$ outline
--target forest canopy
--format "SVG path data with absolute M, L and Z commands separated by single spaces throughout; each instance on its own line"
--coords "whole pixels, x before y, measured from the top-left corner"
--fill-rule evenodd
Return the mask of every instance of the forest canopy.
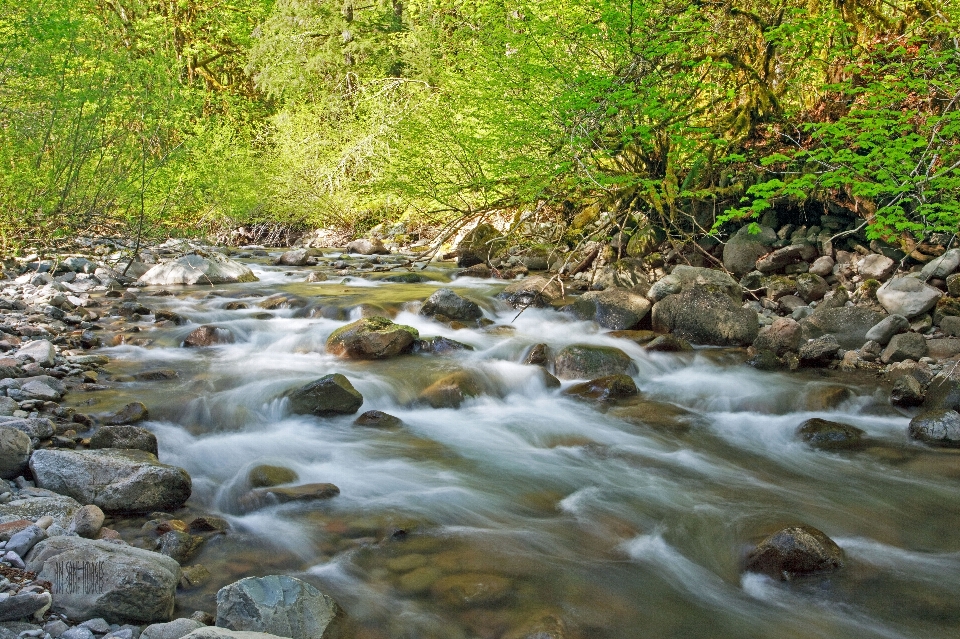
M 572 212 L 595 203 L 620 216 L 645 216 L 663 228 L 715 234 L 776 207 L 841 207 L 863 218 L 872 238 L 955 230 L 960 222 L 960 1 L 890 0 L 587 0 L 583 2 L 456 0 L 296 0 L 151 2 L 144 0 L 0 0 L 0 240 L 7 251 L 85 233 L 184 235 L 264 222 L 299 227 L 334 227 L 358 233 L 386 220 L 438 224 L 489 211 L 541 207 Z

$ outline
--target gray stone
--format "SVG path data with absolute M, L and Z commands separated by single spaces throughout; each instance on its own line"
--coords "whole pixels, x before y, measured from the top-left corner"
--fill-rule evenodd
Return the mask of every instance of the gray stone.
M 34 340 L 21 345 L 15 356 L 18 359 L 25 359 L 30 358 L 43 366 L 54 366 L 56 354 L 55 348 L 52 343 L 46 340 Z
M 304 266 L 309 262 L 311 257 L 309 253 L 306 249 L 297 249 L 295 250 L 287 251 L 280 255 L 276 262 L 277 265 L 294 266 Z
M 26 557 L 29 551 L 38 543 L 47 538 L 47 531 L 35 525 L 32 525 L 12 535 L 6 545 L 5 550 L 14 552 L 21 557 Z
M 176 561 L 160 554 L 122 544 L 65 536 L 50 538 L 38 544 L 27 558 L 27 569 L 38 574 L 39 578 L 55 583 L 53 610 L 75 621 L 101 617 L 112 623 L 151 623 L 167 621 L 173 613 L 176 587 L 180 579 L 180 568 Z M 68 586 L 63 582 L 65 571 L 83 569 L 83 583 L 78 587 Z
M 955 248 L 947 251 L 939 257 L 935 258 L 922 267 L 921 273 L 924 279 L 932 279 L 930 278 L 944 279 L 956 271 L 960 265 L 960 249 Z
M 0 505 L 0 521 L 6 522 L 24 519 L 35 521 L 43 517 L 52 517 L 59 526 L 66 528 L 75 512 L 81 505 L 72 498 L 41 489 L 32 489 L 28 491 L 21 490 L 16 499 Z M 35 493 L 28 496 L 24 493 Z
M 139 283 L 150 286 L 193 285 L 210 285 L 239 282 L 254 282 L 258 279 L 248 267 L 217 253 L 211 253 L 207 255 L 191 254 L 175 260 L 159 264 L 153 267 L 139 278 Z
M 632 373 L 636 370 L 630 356 L 619 349 L 611 347 L 588 345 L 584 344 L 567 346 L 557 353 L 555 359 L 555 372 L 557 377 L 561 379 L 591 379 L 611 375 Z
M 809 526 L 795 526 L 780 530 L 762 541 L 748 556 L 746 564 L 747 571 L 765 574 L 776 579 L 786 580 L 796 577 L 835 571 L 843 566 L 843 551 L 824 532 Z
M 889 315 L 874 326 L 866 333 L 865 338 L 876 342 L 885 347 L 892 338 L 896 335 L 910 330 L 910 323 L 908 319 L 901 315 Z
M 60 639 L 95 639 L 95 634 L 90 629 L 80 626 L 76 626 L 66 631 L 62 634 Z
M 363 397 L 341 373 L 327 375 L 292 392 L 288 396 L 291 412 L 298 414 L 311 414 L 319 416 L 326 416 L 340 414 L 352 414 L 358 411 L 363 402 Z
M 802 330 L 798 322 L 790 318 L 777 318 L 770 326 L 762 328 L 752 346 L 759 351 L 768 350 L 779 356 L 791 351 L 798 351 L 803 340 Z
M 90 630 L 96 634 L 105 634 L 110 631 L 111 627 L 109 623 L 104 619 L 99 617 L 84 621 L 79 625 Z
M 106 425 L 100 427 L 90 439 L 89 448 L 94 449 L 133 449 L 145 451 L 154 455 L 158 455 L 158 443 L 155 434 L 144 428 L 131 425 Z
M 4 425 L 0 425 L 0 478 L 7 479 L 12 479 L 24 473 L 33 450 L 30 437 L 21 431 Z
M 83 451 L 61 450 L 38 450 L 31 456 L 30 467 L 39 486 L 72 497 L 85 504 L 95 504 L 107 512 L 144 512 L 178 508 L 191 494 L 191 479 L 183 469 L 160 463 L 154 455 L 138 450 L 103 449 Z
M 234 631 L 222 628 L 212 627 L 205 627 L 192 632 L 183 639 L 284 639 L 276 635 L 258 632 L 242 631 Z
M 768 227 L 759 227 L 759 233 L 750 233 L 750 224 L 743 227 L 727 241 L 723 250 L 723 260 L 724 268 L 736 275 L 741 276 L 753 270 L 757 260 L 768 253 L 772 244 L 777 240 L 776 232 Z
M 797 434 L 803 441 L 816 448 L 824 450 L 847 450 L 861 448 L 864 431 L 851 425 L 826 420 L 818 418 L 814 418 L 805 421 L 798 427 Z
M 181 639 L 195 630 L 206 627 L 205 625 L 195 620 L 185 618 L 181 618 L 165 623 L 155 624 L 145 627 L 140 636 L 140 639 Z
M 871 279 L 881 281 L 887 280 L 895 271 L 897 267 L 897 263 L 892 259 L 880 254 L 870 254 L 857 262 L 857 268 L 861 276 L 865 279 Z
M 397 324 L 384 317 L 376 316 L 362 319 L 337 329 L 329 336 L 326 346 L 327 351 L 335 355 L 352 359 L 384 359 L 411 352 L 420 334 L 417 330 L 408 326 Z
M 801 346 L 799 353 L 799 358 L 801 362 L 807 365 L 818 365 L 828 363 L 834 359 L 840 349 L 840 345 L 835 336 L 829 334 L 810 340 Z
M 149 414 L 146 406 L 141 402 L 132 402 L 127 404 L 120 409 L 112 413 L 98 416 L 98 421 L 102 424 L 109 426 L 114 426 L 130 424 L 148 419 Z
M 422 305 L 419 314 L 426 316 L 432 316 L 442 315 L 452 320 L 465 321 L 473 321 L 481 318 L 483 314 L 481 309 L 475 302 L 463 298 L 455 293 L 451 288 L 441 288 L 432 294 Z
M 650 288 L 647 294 L 648 299 L 655 303 L 670 295 L 693 289 L 705 288 L 722 293 L 738 304 L 742 301 L 742 290 L 740 284 L 729 275 L 717 270 L 706 268 L 677 265 L 670 274 L 662 278 Z
M 810 267 L 809 272 L 822 277 L 826 277 L 832 274 L 835 263 L 834 259 L 830 256 L 823 256 L 816 259 Z
M 910 437 L 926 444 L 934 446 L 955 448 L 960 446 L 960 413 L 954 410 L 942 410 L 922 413 L 911 420 L 908 432 Z
M 801 261 L 805 252 L 804 246 L 799 245 L 791 245 L 776 250 L 757 260 L 755 264 L 757 270 L 765 274 L 773 273 L 781 270 L 787 266 Z
M 747 346 L 755 340 L 759 331 L 759 321 L 756 311 L 743 308 L 725 293 L 707 286 L 686 289 L 680 293 L 668 296 L 654 305 L 651 318 L 653 330 L 673 334 L 692 343 L 722 346 Z
M 829 289 L 829 285 L 821 276 L 809 273 L 797 275 L 796 284 L 797 293 L 804 301 L 809 302 L 821 300 Z
M 923 387 L 917 379 L 912 375 L 902 375 L 895 381 L 891 391 L 890 400 L 892 405 L 896 406 L 907 407 L 918 406 L 922 404 L 924 399 L 924 392 Z
M 21 393 L 30 399 L 35 399 L 45 401 L 56 401 L 60 399 L 62 394 L 55 389 L 41 381 L 37 380 L 33 380 L 22 384 L 20 388 Z
M 954 297 L 960 297 L 960 273 L 959 273 L 948 276 L 946 279 L 947 290 L 948 294 Z
M 915 333 L 901 333 L 893 337 L 881 355 L 881 361 L 886 364 L 903 361 L 908 359 L 916 361 L 927 355 L 928 351 L 927 341 L 922 335 Z
M 68 630 L 70 626 L 69 626 L 63 621 L 59 619 L 53 619 L 45 624 L 43 627 L 43 631 L 55 638 L 60 636 L 64 632 Z
M 337 603 L 311 585 L 293 577 L 273 575 L 261 578 L 250 577 L 224 587 L 217 593 L 217 626 L 233 630 L 263 632 L 275 634 L 293 639 L 322 639 L 334 637 L 339 630 L 344 613 Z
M 843 306 L 836 308 L 825 308 L 821 306 L 808 316 L 800 320 L 805 339 L 813 339 L 828 334 L 833 334 L 840 346 L 846 349 L 857 349 L 867 341 L 866 335 L 869 330 L 882 320 L 885 316 L 881 313 L 857 306 Z
M 550 279 L 540 276 L 531 276 L 510 284 L 499 294 L 498 298 L 502 299 L 515 308 L 522 309 L 530 306 L 539 307 L 544 307 L 561 298 L 563 293 L 559 283 L 554 279 Z
M 38 621 L 51 605 L 52 601 L 50 593 L 44 592 L 42 593 L 21 593 L 13 594 L 0 602 L 0 622 L 8 622 L 32 617 Z
M 953 368 L 951 372 L 946 372 L 938 374 L 932 379 L 927 387 L 924 405 L 924 410 L 960 410 L 960 372 Z
M 947 336 L 960 337 L 960 316 L 945 316 L 940 323 L 940 328 Z
M 580 319 L 588 319 L 596 321 L 600 326 L 613 330 L 626 330 L 634 327 L 647 315 L 651 307 L 651 302 L 641 295 L 622 289 L 612 288 L 602 291 L 593 291 L 583 294 L 573 305 L 574 314 Z
M 909 319 L 926 313 L 932 309 L 943 294 L 940 290 L 926 284 L 916 277 L 898 277 L 890 280 L 883 284 L 876 292 L 877 299 L 889 314 L 899 314 Z
M 85 538 L 95 539 L 99 533 L 103 525 L 105 518 L 104 512 L 97 505 L 86 505 L 76 511 L 73 516 L 68 531 Z
M 642 260 L 633 258 L 624 258 L 606 265 L 597 271 L 594 278 L 594 284 L 605 289 L 614 288 L 628 289 L 637 294 L 646 295 L 651 285 L 647 273 L 648 268 Z
M 377 255 L 381 254 L 385 255 L 391 252 L 385 247 L 380 239 L 373 238 L 371 239 L 361 239 L 355 240 L 347 244 L 345 248 L 346 252 L 355 254 L 366 255 Z
M 41 440 L 51 438 L 55 431 L 55 427 L 52 421 L 46 418 L 0 418 L 0 426 L 8 428 L 12 428 L 23 432 L 32 439 L 37 439 Z
M 180 564 L 185 564 L 193 557 L 200 548 L 204 541 L 203 537 L 175 530 L 172 530 L 165 533 L 158 538 L 156 544 L 156 549 L 162 554 L 171 557 Z
M 6 396 L 0 396 L 0 416 L 12 416 L 15 411 L 19 410 L 19 404 L 14 400 Z

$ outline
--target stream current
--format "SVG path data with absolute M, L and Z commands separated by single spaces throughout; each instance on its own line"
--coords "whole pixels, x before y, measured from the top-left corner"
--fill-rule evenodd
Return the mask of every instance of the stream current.
M 185 468 L 193 479 L 192 513 L 220 513 L 231 523 L 231 533 L 208 540 L 195 560 L 213 573 L 206 584 L 178 595 L 180 613 L 214 609 L 217 589 L 242 577 L 282 573 L 300 576 L 337 599 L 349 615 L 351 635 L 361 638 L 767 638 L 960 637 L 960 454 L 913 445 L 905 435 L 909 417 L 893 409 L 874 378 L 821 370 L 786 373 L 759 372 L 745 365 L 742 352 L 703 348 L 687 353 L 649 353 L 629 340 L 612 338 L 596 325 L 550 309 L 514 310 L 494 300 L 504 281 L 454 278 L 452 266 L 430 266 L 420 284 L 384 281 L 391 273 L 337 277 L 326 259 L 317 267 L 275 267 L 265 258 L 247 260 L 260 282 L 178 289 L 171 296 L 145 288 L 138 299 L 150 308 L 172 310 L 190 321 L 181 327 L 138 323 L 149 345 L 108 347 L 115 390 L 72 396 L 78 410 L 97 413 L 136 399 L 148 405 L 162 461 Z M 554 351 L 573 343 L 616 346 L 631 356 L 641 397 L 630 410 L 606 410 L 545 386 L 537 368 L 520 364 L 527 349 L 544 342 Z M 742 572 L 743 558 L 754 544 L 772 531 L 802 522 L 828 533 L 846 551 L 845 568 L 828 577 L 781 582 Z M 419 330 L 422 337 L 445 335 L 475 348 L 443 355 L 415 354 L 382 361 L 350 361 L 323 352 L 331 331 L 373 310 Z M 281 393 L 333 372 L 345 374 L 365 398 L 361 411 L 382 410 L 404 421 L 398 429 L 353 426 L 354 416 L 323 418 L 290 414 Z M 342 493 L 330 500 L 272 505 L 244 514 L 238 506 L 252 466 L 278 464 L 297 472 L 299 483 L 334 482 Z M 443 285 L 479 303 L 494 326 L 457 330 L 417 314 L 419 303 Z M 796 426 L 812 416 L 841 421 L 865 430 L 870 442 L 863 451 L 834 453 L 815 450 L 795 439 Z M 468 400 L 458 409 L 432 409 L 414 400 L 435 379 L 457 370 L 475 371 L 495 392 Z M 181 348 L 184 337 L 202 323 L 230 328 L 236 343 L 198 349 Z M 136 374 L 163 369 L 177 374 L 168 380 L 133 381 Z M 267 310 L 258 305 L 280 293 L 292 301 Z M 305 283 L 311 269 L 330 274 L 328 282 Z M 248 308 L 224 309 L 239 300 Z

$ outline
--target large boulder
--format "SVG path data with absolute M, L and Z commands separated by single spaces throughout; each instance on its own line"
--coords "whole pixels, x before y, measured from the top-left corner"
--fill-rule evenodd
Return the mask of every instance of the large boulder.
M 7 479 L 13 479 L 24 473 L 33 450 L 30 437 L 18 429 L 0 426 L 0 478 Z
M 956 271 L 960 265 L 960 249 L 955 248 L 947 251 L 939 257 L 935 258 L 922 267 L 921 273 L 925 279 L 933 278 L 944 279 Z
M 872 328 L 885 317 L 882 313 L 855 306 L 842 306 L 838 308 L 817 308 L 815 312 L 799 321 L 805 339 L 814 339 L 829 334 L 834 335 L 842 348 L 849 349 L 857 349 L 867 341 L 866 336 L 868 332 Z
M 612 347 L 578 344 L 564 347 L 555 355 L 555 371 L 558 378 L 563 379 L 592 379 L 611 375 L 628 374 L 636 370 L 631 358 L 622 350 Z
M 152 286 L 193 285 L 211 285 L 240 282 L 253 282 L 259 280 L 248 267 L 217 253 L 211 253 L 207 255 L 191 254 L 178 259 L 156 265 L 141 276 L 138 281 L 143 285 Z
M 362 319 L 335 330 L 327 340 L 327 351 L 337 356 L 355 359 L 384 359 L 410 352 L 419 336 L 418 331 L 412 327 L 396 324 L 387 318 L 376 316 Z
M 671 295 L 692 289 L 706 288 L 712 291 L 721 292 L 737 303 L 742 302 L 742 289 L 739 283 L 727 274 L 717 270 L 706 268 L 677 265 L 670 274 L 662 278 L 651 287 L 646 296 L 653 302 L 657 302 Z
M 921 413 L 912 419 L 909 425 L 908 432 L 910 437 L 926 444 L 934 446 L 955 448 L 960 447 L 960 413 L 954 410 L 939 410 Z
M 0 522 L 4 523 L 26 519 L 34 522 L 42 517 L 50 516 L 58 525 L 64 528 L 68 527 L 73 517 L 81 505 L 73 498 L 57 494 L 51 491 L 37 488 L 28 488 L 20 491 L 16 498 L 4 504 L 0 504 Z
M 358 411 L 363 402 L 363 397 L 342 374 L 337 373 L 325 376 L 289 393 L 288 398 L 291 411 L 298 414 L 311 414 L 319 416 L 325 416 L 341 414 L 352 414 Z
M 52 610 L 77 622 L 101 617 L 112 623 L 155 623 L 169 620 L 174 610 L 176 589 L 181 575 L 180 565 L 169 557 L 128 545 L 69 536 L 57 536 L 38 543 L 26 559 L 27 570 L 37 573 L 38 578 L 52 583 L 53 603 Z
M 760 329 L 757 337 L 753 343 L 754 348 L 758 350 L 769 350 L 779 356 L 791 351 L 797 351 L 803 342 L 802 329 L 797 321 L 784 317 L 775 319 L 770 326 Z
M 282 253 L 276 261 L 276 265 L 291 266 L 303 266 L 308 264 L 311 259 L 311 255 L 307 249 L 296 249 Z
M 916 361 L 923 357 L 927 356 L 928 352 L 927 340 L 921 335 L 917 333 L 901 333 L 893 337 L 881 355 L 881 359 L 884 364 L 888 364 L 903 361 L 908 359 Z
M 95 504 L 108 513 L 147 512 L 179 508 L 191 495 L 191 479 L 184 469 L 160 463 L 154 455 L 140 450 L 103 449 L 83 451 L 63 450 L 39 450 L 32 454 L 29 465 L 38 486 L 74 498 L 83 504 Z
M 563 294 L 560 284 L 554 279 L 541 276 L 531 276 L 510 284 L 497 296 L 515 308 L 522 309 L 530 306 L 539 307 L 544 307 L 561 298 Z
M 753 271 L 757 260 L 768 253 L 773 243 L 777 241 L 777 234 L 772 228 L 760 226 L 757 233 L 751 233 L 751 225 L 746 225 L 730 238 L 723 248 L 723 262 L 724 268 L 738 276 L 742 276 L 749 272 Z
M 337 603 L 311 585 L 294 577 L 272 575 L 260 578 L 249 577 L 224 587 L 217 593 L 217 626 L 231 630 L 263 632 L 296 639 L 330 639 L 338 634 L 345 614 Z
M 597 322 L 602 327 L 614 330 L 626 330 L 635 326 L 647 315 L 652 305 L 645 297 L 624 289 L 611 288 L 603 291 L 594 291 L 583 294 L 573 305 L 574 314 L 580 319 L 591 319 Z
M 938 374 L 932 379 L 927 387 L 924 405 L 924 410 L 960 410 L 960 371 L 951 368 L 951 371 Z
M 496 228 L 487 223 L 481 223 L 465 234 L 457 246 L 456 252 L 458 256 L 458 267 L 468 267 L 486 262 L 501 251 L 505 245 L 505 238 Z
M 370 239 L 361 239 L 355 240 L 347 244 L 345 250 L 349 253 L 364 255 L 385 255 L 391 252 L 385 247 L 380 239 L 376 238 Z
M 145 451 L 153 455 L 158 455 L 158 444 L 156 436 L 146 428 L 130 425 L 104 425 L 99 428 L 90 439 L 89 448 L 94 449 L 133 449 Z
M 746 571 L 761 573 L 776 579 L 787 580 L 797 577 L 835 571 L 843 566 L 843 552 L 834 541 L 821 531 L 809 526 L 795 526 L 782 529 L 766 538 L 749 554 L 746 563 Z
M 889 314 L 899 314 L 909 319 L 926 313 L 936 305 L 937 301 L 943 294 L 940 290 L 926 284 L 918 278 L 909 276 L 894 278 L 884 283 L 876 292 L 877 299 Z
M 743 308 L 727 294 L 719 290 L 705 286 L 688 289 L 674 295 L 670 295 L 655 304 L 652 311 L 652 327 L 654 331 L 672 333 L 695 344 L 726 346 L 749 346 L 757 337 L 759 330 L 758 313 L 748 308 Z
M 797 434 L 801 440 L 816 448 L 827 450 L 838 450 L 855 449 L 861 447 L 865 431 L 852 425 L 816 418 L 804 421 L 797 429 Z
M 895 335 L 911 330 L 909 320 L 901 315 L 889 315 L 874 326 L 866 333 L 865 338 L 869 341 L 874 341 L 882 346 L 886 346 Z
M 30 359 L 44 366 L 52 366 L 55 362 L 56 353 L 55 348 L 51 342 L 47 340 L 34 340 L 21 345 L 15 356 L 18 360 Z
M 472 321 L 483 317 L 483 312 L 475 302 L 461 297 L 450 288 L 440 288 L 423 303 L 419 312 L 422 315 L 431 317 L 441 315 L 451 320 L 464 321 Z

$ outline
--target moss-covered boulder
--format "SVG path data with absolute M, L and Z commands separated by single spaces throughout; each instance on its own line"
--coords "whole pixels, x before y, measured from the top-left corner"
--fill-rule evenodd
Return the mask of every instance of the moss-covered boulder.
M 338 356 L 353 359 L 384 359 L 410 352 L 419 336 L 417 329 L 408 326 L 396 324 L 387 318 L 377 316 L 362 319 L 342 327 L 333 332 L 327 340 L 327 351 Z
M 581 344 L 577 344 L 566 347 L 557 353 L 555 360 L 555 374 L 561 379 L 592 379 L 605 376 L 631 373 L 635 371 L 635 367 L 629 355 L 619 349 L 611 347 Z

